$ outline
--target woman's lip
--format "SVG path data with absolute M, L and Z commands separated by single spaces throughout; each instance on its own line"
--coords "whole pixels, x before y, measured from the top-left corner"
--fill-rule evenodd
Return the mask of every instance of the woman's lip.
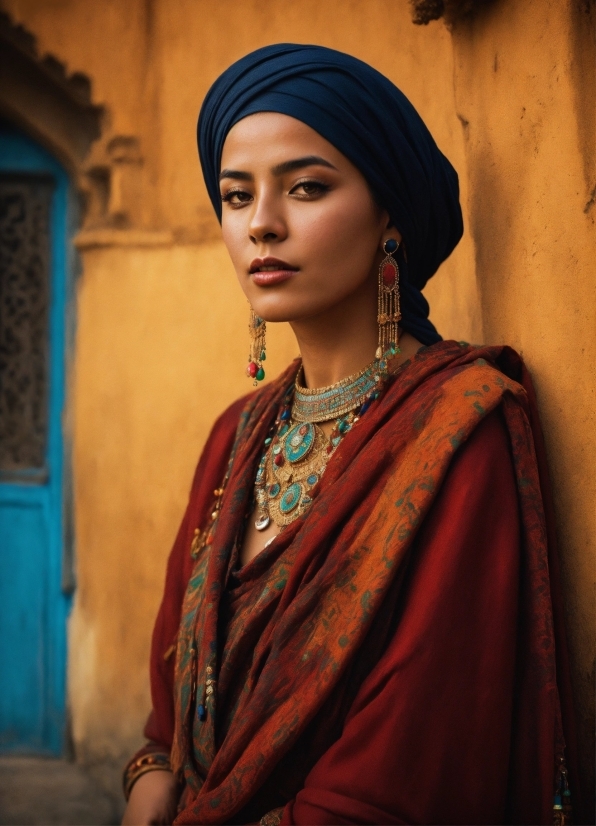
M 280 270 L 294 270 L 298 269 L 285 261 L 272 256 L 266 256 L 263 258 L 255 258 L 251 263 L 249 270 L 251 274 L 263 269 L 264 267 L 270 269 L 275 267 L 275 271 Z
M 260 286 L 268 286 L 281 283 L 291 278 L 297 274 L 297 270 L 281 270 L 269 271 L 259 271 L 252 273 L 251 277 L 256 284 Z

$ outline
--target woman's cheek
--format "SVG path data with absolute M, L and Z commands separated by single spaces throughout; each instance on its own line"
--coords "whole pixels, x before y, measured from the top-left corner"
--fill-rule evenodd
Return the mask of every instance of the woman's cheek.
M 374 256 L 376 243 L 369 250 L 365 235 L 362 231 L 362 223 L 368 216 L 355 215 L 343 210 L 335 210 L 331 212 L 322 212 L 318 215 L 314 215 L 307 225 L 302 225 L 300 236 L 303 242 L 300 253 L 315 265 L 318 265 L 328 270 L 346 274 L 354 269 L 360 272 L 364 267 L 364 274 L 368 271 L 368 258 Z
M 246 232 L 240 224 L 239 220 L 234 220 L 234 216 L 222 222 L 222 234 L 223 240 L 233 265 L 239 277 L 244 274 L 244 258 L 246 239 Z
M 345 225 L 340 210 L 329 211 L 324 209 L 316 210 L 312 209 L 296 216 L 290 225 L 290 234 L 293 228 L 294 239 L 300 242 L 301 258 L 307 256 L 312 259 L 329 262 L 336 256 L 341 248 L 346 246 L 348 235 L 345 230 Z M 354 239 L 352 236 L 352 242 L 349 246 L 353 245 Z

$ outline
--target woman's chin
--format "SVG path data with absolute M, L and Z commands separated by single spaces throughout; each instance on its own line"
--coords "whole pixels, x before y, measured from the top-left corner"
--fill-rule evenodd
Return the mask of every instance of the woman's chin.
M 321 323 L 325 323 L 324 318 L 336 315 L 338 305 L 346 297 L 342 295 L 318 296 L 318 301 L 314 295 L 304 296 L 287 296 L 259 295 L 255 297 L 249 297 L 249 301 L 255 313 L 267 322 L 274 323 L 288 322 L 289 323 L 303 321 L 310 319 L 321 319 Z
M 267 301 L 254 301 L 251 305 L 255 313 L 269 323 L 274 323 L 291 322 L 314 316 L 320 313 L 322 308 L 299 305 L 292 302 L 286 302 L 274 303 Z
M 260 312 L 255 308 L 253 308 L 256 313 L 259 317 L 264 319 L 264 321 L 270 324 L 281 323 L 291 323 L 296 320 L 296 317 L 291 314 L 276 312 Z

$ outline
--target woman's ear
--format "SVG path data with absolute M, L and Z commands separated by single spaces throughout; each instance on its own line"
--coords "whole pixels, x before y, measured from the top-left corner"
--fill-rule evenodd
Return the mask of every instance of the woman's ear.
M 385 231 L 384 238 L 386 239 L 389 237 L 394 238 L 398 244 L 402 244 L 402 236 L 398 229 L 394 225 L 390 217 L 387 214 L 387 222 L 385 227 Z
M 396 242 L 395 251 L 402 243 L 402 237 L 398 230 L 391 226 L 384 231 L 380 240 L 380 248 L 384 251 L 384 246 L 387 241 L 391 239 Z

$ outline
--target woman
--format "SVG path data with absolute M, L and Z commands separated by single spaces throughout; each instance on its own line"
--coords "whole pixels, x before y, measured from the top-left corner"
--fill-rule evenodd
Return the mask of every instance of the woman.
M 522 362 L 511 349 L 441 341 L 420 291 L 463 234 L 457 177 L 410 103 L 386 78 L 354 58 L 325 48 L 284 44 L 260 49 L 234 64 L 213 85 L 200 112 L 198 138 L 204 176 L 237 276 L 251 306 L 249 375 L 258 383 L 266 367 L 265 321 L 290 321 L 302 356 L 272 383 L 231 406 L 215 424 L 195 474 L 189 504 L 169 561 L 165 592 L 154 632 L 151 663 L 153 709 L 145 730 L 150 743 L 131 760 L 124 775 L 129 801 L 124 823 L 468 823 L 548 823 L 562 820 L 570 814 L 564 747 L 570 747 L 567 670 L 558 609 L 551 511 L 534 395 Z

